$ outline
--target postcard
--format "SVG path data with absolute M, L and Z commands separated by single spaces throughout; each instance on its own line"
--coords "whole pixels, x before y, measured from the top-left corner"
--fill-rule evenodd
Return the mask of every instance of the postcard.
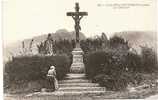
M 2 29 L 3 63 L 3 95 L 4 100 L 82 100 L 94 100 L 117 99 L 158 99 L 158 83 L 157 42 L 157 35 L 156 22 L 157 18 L 156 14 L 157 0 L 2 0 Z

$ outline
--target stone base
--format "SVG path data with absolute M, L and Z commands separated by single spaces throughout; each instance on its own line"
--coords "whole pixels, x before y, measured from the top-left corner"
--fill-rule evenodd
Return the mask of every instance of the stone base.
M 73 73 L 84 73 L 85 71 L 84 64 L 82 63 L 73 63 L 71 66 L 70 72 Z
M 73 73 L 84 73 L 85 71 L 83 60 L 83 52 L 81 48 L 75 48 L 72 52 L 73 58 L 73 62 L 71 66 L 70 72 Z

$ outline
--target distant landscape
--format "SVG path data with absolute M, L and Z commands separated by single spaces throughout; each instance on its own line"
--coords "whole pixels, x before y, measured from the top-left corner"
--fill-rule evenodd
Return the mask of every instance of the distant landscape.
M 157 42 L 158 44 L 157 40 L 157 36 L 156 32 L 148 31 L 122 31 L 124 32 L 120 32 L 114 33 L 117 35 L 123 38 L 128 41 L 130 46 L 135 49 L 139 54 L 140 52 L 140 46 L 146 46 L 150 48 L 153 48 L 156 52 L 157 46 Z
M 112 35 L 116 35 L 121 37 L 128 41 L 130 46 L 135 49 L 139 54 L 140 52 L 140 46 L 147 46 L 153 48 L 155 51 L 156 49 L 157 43 L 156 32 L 148 31 L 124 31 L 122 32 L 117 32 Z M 22 41 L 18 42 L 15 43 L 11 44 L 10 44 L 5 47 L 3 51 L 4 62 L 8 61 L 9 57 L 14 56 L 18 54 L 22 48 Z M 75 39 L 75 35 L 74 32 L 69 32 L 68 30 L 64 29 L 59 29 L 61 30 L 57 30 L 55 33 L 51 33 L 52 35 L 53 40 L 57 40 L 56 41 L 64 39 L 70 40 Z M 34 41 L 33 44 L 33 51 L 36 55 L 37 51 L 37 45 L 42 42 L 46 40 L 47 36 L 47 34 L 38 36 L 28 39 L 23 40 L 25 44 L 26 48 L 28 48 L 26 47 L 30 45 L 29 44 L 33 38 Z M 80 39 L 82 40 L 86 39 L 85 33 L 80 33 Z

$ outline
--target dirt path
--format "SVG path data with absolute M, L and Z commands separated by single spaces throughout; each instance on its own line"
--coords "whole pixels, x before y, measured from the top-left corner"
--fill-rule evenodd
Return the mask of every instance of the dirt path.
M 118 92 L 108 91 L 103 94 L 99 95 L 86 94 L 85 96 L 85 94 L 75 95 L 61 95 L 61 93 L 56 95 L 53 94 L 55 93 L 51 93 L 41 94 L 39 91 L 39 95 L 37 94 L 32 94 L 25 96 L 27 95 L 5 95 L 4 100 L 97 100 L 114 99 L 137 99 L 154 100 L 158 100 L 158 90 L 156 89 L 144 89 L 146 90 L 136 91 L 138 92 L 133 92 L 131 93 L 126 91 Z
M 146 98 L 145 100 L 158 100 L 158 94 L 156 95 L 154 95 Z

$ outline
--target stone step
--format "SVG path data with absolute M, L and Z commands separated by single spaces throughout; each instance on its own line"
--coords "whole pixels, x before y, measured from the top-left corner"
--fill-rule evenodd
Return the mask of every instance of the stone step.
M 85 77 L 66 77 L 63 79 L 67 80 L 71 79 L 69 80 L 76 79 L 88 79 Z
M 80 91 L 82 92 L 85 91 L 105 91 L 105 88 L 103 87 L 61 87 L 57 90 L 60 91 L 75 91 L 73 92 L 78 91 L 76 92 Z
M 71 66 L 84 66 L 83 62 L 82 61 L 80 62 L 73 62 Z
M 67 80 L 63 80 L 59 81 L 59 84 L 66 83 L 91 83 L 91 80 L 81 79 L 74 79 L 70 80 L 71 79 Z
M 103 95 L 107 92 L 105 91 L 57 91 L 53 92 L 40 92 L 27 94 L 25 97 L 29 97 L 36 96 L 38 97 L 43 96 L 41 97 L 46 96 L 66 96 L 64 95 L 69 96 L 75 96 L 76 94 L 76 96 L 85 94 L 89 95 L 88 94 L 97 96 L 98 95 Z M 70 100 L 75 100 L 73 99 L 72 99 Z M 41 100 L 40 98 L 39 100 Z
M 99 87 L 99 84 L 93 83 L 62 83 L 64 84 L 59 84 L 59 87 Z
M 69 73 L 71 74 L 67 74 L 65 78 L 66 79 L 86 79 L 86 75 L 84 74 L 75 74 Z
M 66 76 L 71 77 L 85 77 L 87 75 L 83 74 L 77 74 L 69 73 L 71 74 L 67 74 Z
M 87 94 L 96 95 L 100 95 L 106 93 L 106 91 L 58 91 L 54 94 L 58 95 L 56 94 L 65 95 L 74 95 L 72 96 L 76 95 Z

